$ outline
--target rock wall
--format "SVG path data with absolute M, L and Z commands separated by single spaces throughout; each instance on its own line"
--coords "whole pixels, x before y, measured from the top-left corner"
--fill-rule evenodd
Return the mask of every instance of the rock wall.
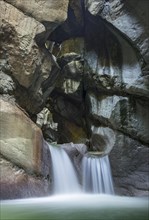
M 67 15 L 68 1 L 31 1 L 2 1 L 0 3 L 0 125 L 0 133 L 1 137 L 0 146 L 1 165 L 0 198 L 7 199 L 44 196 L 50 194 L 50 181 L 51 175 L 50 154 L 48 147 L 44 142 L 41 129 L 35 123 L 37 116 L 36 114 L 42 110 L 49 95 L 55 86 L 55 82 L 60 72 L 60 68 L 56 62 L 54 56 L 46 49 L 45 45 L 46 39 L 53 30 L 66 19 Z
M 49 38 L 56 41 L 61 44 L 61 51 L 58 56 L 58 62 L 62 72 L 63 76 L 57 84 L 51 96 L 50 102 L 53 106 L 52 111 L 54 116 L 54 120 L 58 123 L 58 131 L 60 136 L 57 141 L 61 143 L 67 142 L 84 143 L 87 145 L 89 150 L 101 151 L 105 154 L 110 154 L 110 158 L 111 162 L 116 193 L 124 195 L 136 195 L 141 196 L 148 195 L 148 172 L 149 166 L 148 162 L 149 154 L 149 150 L 148 146 L 149 142 L 149 106 L 148 102 L 149 94 L 148 54 L 147 47 L 149 38 L 146 7 L 147 1 L 143 1 L 141 8 L 143 11 L 139 17 L 139 11 L 136 6 L 132 8 L 133 1 L 123 3 L 122 1 L 103 1 L 87 0 L 80 6 L 79 11 L 82 12 L 84 27 L 82 28 L 78 22 L 77 26 L 75 17 L 75 26 L 70 27 L 73 23 L 70 16 L 67 22 L 56 29 Z M 73 34 L 76 30 L 76 25 L 80 31 L 77 35 Z M 72 133 L 72 125 L 79 128 Z
M 79 0 L 44 1 L 0 0 L 0 79 L 1 83 L 0 92 L 2 99 L 1 103 L 7 107 L 1 109 L 3 122 L 1 151 L 2 157 L 2 167 L 7 173 L 11 172 L 13 164 L 15 165 L 10 182 L 14 186 L 14 180 L 19 168 L 23 178 L 24 190 L 28 190 L 26 185 L 28 182 L 31 189 L 35 181 L 35 196 L 43 181 L 45 187 L 41 194 L 49 190 L 50 173 L 46 155 L 47 149 L 42 148 L 42 137 L 41 132 L 27 117 L 33 121 L 42 129 L 44 137 L 51 142 L 63 143 L 86 144 L 88 150 L 101 151 L 105 154 L 110 154 L 114 182 L 116 193 L 124 195 L 141 196 L 148 195 L 149 184 L 148 186 L 149 128 L 149 57 L 148 49 L 149 45 L 148 0 L 138 1 L 133 0 L 127 1 L 116 0 L 112 1 Z M 14 104 L 25 110 L 29 116 L 25 116 Z M 3 183 L 8 182 L 3 174 Z M 34 155 L 38 155 L 38 161 L 35 160 Z M 33 182 L 32 175 L 37 175 Z M 18 193 L 16 197 L 25 196 Z M 15 156 L 20 152 L 20 157 Z M 37 135 L 39 142 L 37 147 Z M 14 128 L 12 133 L 10 127 Z
M 40 128 L 37 127 L 21 109 L 16 106 L 16 104 L 4 99 L 0 99 L 0 120 L 1 124 L 0 129 L 0 134 L 1 138 L 0 143 L 0 151 L 1 161 L 0 165 L 1 173 L 1 178 L 0 182 L 1 186 L 0 195 L 1 199 L 28 197 L 42 196 L 47 195 L 50 191 L 50 184 L 49 179 L 51 174 L 50 159 L 50 153 L 48 147 L 44 143 L 43 137 Z

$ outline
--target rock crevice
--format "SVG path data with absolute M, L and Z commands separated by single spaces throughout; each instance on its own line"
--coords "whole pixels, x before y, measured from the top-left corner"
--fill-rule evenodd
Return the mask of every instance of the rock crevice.
M 38 0 L 0 0 L 0 7 L 0 77 L 1 111 L 2 133 L 1 154 L 13 163 L 34 174 L 47 178 L 50 174 L 48 162 L 49 155 L 46 147 L 43 143 L 41 128 L 46 139 L 51 142 L 85 144 L 94 151 L 101 151 L 110 156 L 116 191 L 120 194 L 127 195 L 147 195 L 147 179 L 149 132 L 149 58 L 148 48 L 149 38 L 147 18 L 148 14 L 147 7 L 149 3 L 145 0 L 135 3 L 135 0 L 125 1 L 117 0 L 111 1 L 81 0 L 52 0 L 46 1 Z M 9 162 L 2 158 L 3 169 L 9 174 L 13 168 Z M 25 178 L 25 184 L 34 181 L 38 184 L 37 189 L 41 187 L 41 182 L 33 180 L 28 175 L 23 173 L 21 178 Z M 28 113 L 26 117 L 18 107 L 12 105 L 13 101 Z M 10 183 L 14 184 L 14 177 L 17 171 L 15 167 Z M 49 190 L 50 184 L 47 179 L 45 183 L 45 190 Z M 19 191 L 16 197 L 25 196 Z

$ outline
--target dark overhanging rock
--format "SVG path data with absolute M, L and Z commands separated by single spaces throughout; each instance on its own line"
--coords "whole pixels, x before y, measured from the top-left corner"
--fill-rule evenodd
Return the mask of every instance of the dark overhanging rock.
M 64 41 L 73 37 L 80 37 L 84 35 L 84 21 L 83 8 L 82 4 L 78 3 L 82 1 L 77 1 L 75 2 L 74 0 L 70 0 L 68 8 L 68 16 L 65 22 L 61 25 L 55 29 L 56 30 L 52 32 L 49 37 L 48 40 L 54 41 L 61 44 Z M 75 12 L 77 9 L 80 17 L 78 18 Z M 73 2 L 77 4 L 77 8 L 76 10 L 75 5 L 73 5 Z
M 72 107 L 67 109 L 67 103 L 65 106 L 66 111 L 63 112 L 62 103 L 58 111 L 53 110 L 53 115 L 59 122 L 59 133 L 62 132 L 60 140 L 62 144 L 65 140 L 69 142 L 74 138 L 70 135 L 67 139 L 68 131 L 70 130 L 75 132 L 80 129 L 81 131 L 76 134 L 79 136 L 76 141 L 87 141 L 89 138 L 94 148 L 99 146 L 98 141 L 103 142 L 102 147 L 106 146 L 104 137 L 91 131 L 90 127 L 96 125 L 96 120 L 91 119 L 89 123 L 88 116 L 88 112 L 86 108 L 87 102 L 85 98 L 90 88 L 95 93 L 101 96 L 103 94 L 108 96 L 110 95 L 127 96 L 134 98 L 142 99 L 145 95 L 137 86 L 134 88 L 125 88 L 125 85 L 123 84 L 114 88 L 115 80 L 106 74 L 99 78 L 97 73 L 92 74 L 92 68 L 88 68 L 85 60 L 78 54 L 75 56 L 64 56 L 58 59 L 58 63 L 60 64 L 60 68 L 54 60 L 53 55 L 45 46 L 46 40 L 61 43 L 74 37 L 83 37 L 85 41 L 88 50 L 92 50 L 97 53 L 96 59 L 108 58 L 109 55 L 105 56 L 99 52 L 100 48 L 98 44 L 99 39 L 101 41 L 100 46 L 105 43 L 105 32 L 110 34 L 108 35 L 115 40 L 112 42 L 117 42 L 117 51 L 118 57 L 116 60 L 116 65 L 119 64 L 118 68 L 121 68 L 122 62 L 122 56 L 121 45 L 117 38 L 118 35 L 132 47 L 135 55 L 141 60 L 144 71 L 142 72 L 142 76 L 146 75 L 148 69 L 144 60 L 136 48 L 135 44 L 132 44 L 129 38 L 111 24 L 106 21 L 105 17 L 91 15 L 87 10 L 86 12 L 82 1 L 81 11 L 82 21 L 78 22 L 75 11 L 72 6 L 77 1 L 70 1 L 69 14 L 67 21 L 59 27 L 49 36 L 50 33 L 55 24 L 53 23 L 43 22 L 46 28 L 46 31 L 36 36 L 35 39 L 41 50 L 45 55 L 45 57 L 50 57 L 53 67 L 51 75 L 45 79 L 40 79 L 38 66 L 33 79 L 33 84 L 27 89 L 20 86 L 17 92 L 18 98 L 18 103 L 28 111 L 32 118 L 37 116 L 36 115 L 44 106 L 49 104 L 48 99 L 52 99 L 56 109 L 55 98 L 63 97 L 63 102 L 65 102 L 75 106 L 76 112 L 80 112 L 79 120 L 83 118 L 83 122 L 78 121 L 78 117 L 76 120 L 75 115 Z M 132 166 L 131 160 L 134 156 L 131 146 L 134 142 L 135 144 L 134 152 L 140 150 L 140 158 L 139 155 L 135 159 L 141 158 L 142 165 L 143 152 L 148 153 L 146 146 L 137 141 L 138 137 L 134 131 L 133 138 L 121 130 L 122 139 L 119 134 L 117 136 L 118 129 L 113 131 L 117 138 L 117 142 L 121 146 L 119 151 L 119 145 L 115 144 L 112 151 L 111 161 L 114 162 L 115 156 L 121 157 L 117 160 L 121 162 L 121 167 L 125 174 L 126 175 L 120 174 L 120 180 L 118 180 L 117 167 L 117 163 L 113 165 L 114 177 L 118 187 L 121 188 L 119 192 L 121 193 L 124 186 L 121 181 L 123 180 L 126 184 L 128 183 L 127 178 Z M 81 93 L 77 93 L 77 97 L 81 98 L 76 99 L 70 94 L 65 94 L 61 87 L 56 88 L 59 82 L 59 77 L 62 72 L 60 71 L 65 67 L 71 67 L 71 64 L 77 61 L 80 61 L 80 57 L 82 59 L 83 71 L 83 77 L 78 76 L 77 78 L 82 81 L 82 89 Z M 132 188 L 130 187 L 123 193 L 133 195 L 141 193 L 147 187 L 143 187 L 143 183 L 139 190 L 133 192 Z M 107 118 L 104 120 L 100 120 L 97 127 L 107 126 L 106 130 L 109 126 Z M 104 12 L 104 5 L 101 4 L 99 12 Z M 108 73 L 110 64 L 109 59 L 106 65 Z M 142 176 L 141 172 L 147 172 L 144 168 L 139 172 L 139 176 Z M 130 175 L 129 184 L 133 178 L 133 175 Z M 72 116 L 68 114 L 67 110 L 71 110 Z M 147 83 L 147 77 L 141 79 L 140 83 L 145 79 Z M 147 164 L 145 160 L 143 167 L 147 166 Z M 72 83 L 72 74 L 70 74 L 70 79 Z M 19 93 L 21 90 L 22 91 L 22 98 Z M 129 143 L 127 150 L 125 144 Z M 139 162 L 137 161 L 137 167 L 139 167 Z M 136 165 L 131 169 L 134 171 Z M 81 102 L 84 107 L 81 109 Z M 87 72 L 88 71 L 89 76 L 87 79 Z M 143 100 L 148 100 L 147 96 Z M 69 73 L 67 77 L 69 81 Z M 124 117 L 120 118 L 124 121 Z M 143 119 L 141 119 L 141 123 L 143 123 Z M 124 163 L 125 157 L 126 159 L 126 163 Z M 123 153 L 121 156 L 121 149 Z M 99 28 L 98 34 L 96 33 Z M 121 79 L 122 81 L 122 76 L 120 74 Z M 147 180 L 143 177 L 145 181 Z M 93 54 L 88 55 L 92 56 Z
M 131 136 L 128 132 L 120 129 L 112 128 L 115 139 L 111 148 L 108 153 L 112 150 L 110 154 L 112 166 L 114 170 L 114 180 L 116 184 L 116 190 L 118 194 L 131 195 L 146 195 L 147 186 L 142 183 L 139 183 L 137 176 L 138 175 L 145 181 L 146 170 L 143 167 L 142 171 L 138 171 L 139 161 L 137 161 L 137 157 L 142 158 L 144 150 L 148 156 L 147 144 L 146 140 L 141 143 L 135 131 Z M 88 50 L 94 50 L 99 56 L 99 47 L 98 43 L 99 37 L 101 42 L 104 42 L 105 38 L 104 32 L 108 32 L 110 37 L 111 35 L 117 44 L 118 59 L 116 59 L 116 66 L 118 61 L 119 68 L 121 68 L 123 60 L 122 61 L 123 52 L 121 49 L 121 44 L 119 38 L 123 39 L 130 48 L 132 48 L 137 59 L 133 63 L 138 62 L 138 66 L 140 66 L 140 78 L 144 74 L 141 69 L 141 66 L 143 69 L 146 64 L 143 57 L 137 47 L 132 43 L 130 39 L 119 30 L 109 23 L 104 19 L 99 16 L 93 16 L 88 11 L 83 14 L 86 23 L 85 28 L 82 28 L 81 34 L 75 31 L 76 26 L 69 33 L 69 21 L 54 31 L 49 38 L 50 39 L 62 44 L 73 37 L 82 37 L 85 39 Z M 84 61 L 84 73 L 88 71 L 89 75 L 89 78 L 84 74 L 83 81 L 83 87 L 85 95 L 82 100 L 85 106 L 87 105 L 85 98 L 88 90 L 92 90 L 94 94 L 103 95 L 107 95 L 114 96 L 112 95 L 122 96 L 123 98 L 128 97 L 131 99 L 136 100 L 142 99 L 146 102 L 148 99 L 147 92 L 142 93 L 140 89 L 137 93 L 135 89 L 129 89 L 123 84 L 118 87 L 113 88 L 114 83 L 110 85 L 111 87 L 107 89 L 108 86 L 101 83 L 105 83 L 105 79 L 111 83 L 112 82 L 109 76 L 109 79 L 107 74 L 105 78 L 102 78 L 98 81 L 96 80 L 97 74 L 91 75 L 91 69 L 86 67 L 86 61 Z M 89 145 L 95 150 L 99 150 L 100 146 L 99 142 L 103 142 L 100 150 L 103 151 L 103 148 L 106 146 L 104 137 L 97 133 L 92 132 L 90 129 L 91 126 L 96 126 L 96 124 L 98 128 L 104 127 L 105 130 L 111 126 L 107 123 L 107 119 L 98 123 L 97 124 L 94 118 L 90 119 L 91 122 L 88 121 L 88 113 L 86 107 L 85 110 L 86 126 L 88 130 L 88 136 L 87 136 L 90 141 Z M 60 66 L 64 69 L 64 66 L 70 63 L 74 58 L 70 59 L 65 59 L 65 55 L 61 56 L 63 57 L 58 58 Z M 124 169 L 125 174 L 117 174 L 117 163 L 114 158 L 115 156 L 119 157 L 120 165 L 122 169 Z M 138 150 L 136 149 L 140 149 L 140 157 L 137 155 L 134 161 L 134 165 L 132 161 L 134 156 L 133 152 Z M 140 166 L 147 167 L 147 160 L 143 163 L 141 158 Z M 130 182 L 133 181 L 133 175 L 136 181 L 138 181 L 139 186 L 133 182 L 133 188 Z M 66 100 L 68 98 L 61 90 L 61 95 L 63 94 Z M 60 33 L 62 33 L 62 37 L 60 40 Z M 141 119 L 141 123 L 145 123 L 142 121 L 145 119 Z M 63 121 L 64 117 L 61 117 L 62 122 Z M 133 143 L 135 144 L 134 149 L 133 149 Z M 97 29 L 99 30 L 97 37 Z M 97 38 L 97 41 L 93 40 L 93 39 Z M 124 116 L 120 119 L 124 120 Z M 62 130 L 66 127 L 62 126 Z M 123 79 L 121 75 L 121 82 Z M 53 93 L 57 91 L 54 89 Z M 122 163 L 124 159 L 126 162 Z M 142 141 L 144 138 L 142 135 Z M 120 149 L 118 148 L 120 143 Z M 121 156 L 121 150 L 123 153 Z M 137 162 L 137 168 L 135 168 Z M 125 183 L 128 186 L 124 186 Z M 74 31 L 76 33 L 73 35 Z M 61 110 L 58 111 L 61 113 Z M 122 182 L 123 179 L 124 185 Z M 128 146 L 124 145 L 127 144 Z
M 91 42 L 93 41 L 90 39 L 96 38 L 94 37 L 92 38 L 88 32 L 88 30 L 91 28 L 89 27 L 93 28 L 93 30 L 90 31 L 92 32 L 95 37 L 96 35 L 96 31 L 92 31 L 95 30 L 97 30 L 97 27 L 100 27 L 99 23 L 97 26 L 97 24 L 100 20 L 101 24 L 101 28 L 102 26 L 103 30 L 102 32 L 102 28 L 99 32 L 99 35 L 101 35 L 101 42 L 104 41 L 104 36 L 103 34 L 104 30 L 108 29 L 109 28 L 105 26 L 109 24 L 108 23 L 102 19 L 101 19 L 98 17 L 96 17 L 87 12 L 86 13 L 85 20 L 87 24 L 86 26 L 86 30 L 84 32 L 85 37 L 88 43 L 89 43 L 89 41 L 91 46 L 88 46 L 95 49 L 93 50 L 97 50 L 97 42 L 95 41 Z M 59 41 L 56 38 L 56 37 L 60 35 L 57 33 L 64 32 L 64 39 L 62 34 L 62 39 L 66 40 L 69 36 L 70 37 L 68 33 L 65 32 L 65 26 L 66 25 L 62 26 L 59 28 L 61 29 L 57 28 L 50 37 L 52 36 L 55 41 Z M 125 94 L 125 90 L 124 92 L 123 89 L 123 87 L 120 87 L 120 90 L 122 90 L 123 91 L 118 91 L 120 92 L 119 93 L 123 92 L 121 93 Z M 104 90 L 104 87 L 101 87 L 101 91 L 102 93 L 102 89 L 106 94 L 106 87 Z M 117 92 L 117 88 L 116 88 L 114 93 L 116 93 Z M 91 25 L 88 26 L 88 25 L 91 20 Z M 96 80 L 93 80 L 93 85 L 95 81 Z M 111 25 L 109 33 L 111 31 Z M 61 62 L 61 59 L 59 59 L 59 62 Z M 120 33 L 119 30 L 116 32 Z M 95 42 L 95 46 L 92 45 L 94 45 L 93 43 Z M 111 84 L 111 88 L 112 90 L 112 86 Z M 105 22 L 106 24 L 106 25 L 104 24 Z M 113 29 L 117 30 L 114 28 L 113 28 Z M 95 24 L 95 29 L 94 27 Z M 119 58 L 121 55 L 120 53 L 120 55 Z M 120 63 L 122 62 L 121 60 Z M 100 80 L 99 82 L 101 83 Z M 55 35 L 55 39 L 54 38 Z M 119 47 L 118 49 L 120 49 Z M 97 84 L 96 86 L 98 86 Z M 74 29 L 75 31 L 75 28 Z M 90 37 L 87 37 L 88 36 Z

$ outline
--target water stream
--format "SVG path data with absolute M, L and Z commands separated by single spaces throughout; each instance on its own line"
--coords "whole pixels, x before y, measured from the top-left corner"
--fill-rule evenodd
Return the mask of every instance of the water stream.
M 73 193 L 77 193 L 81 191 L 81 188 L 79 184 L 75 170 L 71 161 L 64 149 L 63 149 L 60 147 L 54 146 L 56 147 L 49 145 L 49 146 L 51 154 L 52 163 L 53 179 L 53 190 L 54 194 L 60 194 Z
M 109 160 L 108 156 L 100 157 L 86 156 L 86 154 L 83 158 L 82 167 L 82 190 L 77 177 L 76 172 L 74 168 L 73 164 L 69 157 L 63 148 L 55 146 L 55 147 L 49 144 L 49 148 L 51 153 L 52 166 L 53 176 L 53 190 L 54 194 L 56 194 L 77 193 L 82 191 L 88 193 L 97 193 L 114 194 L 114 192 L 111 172 Z
M 110 166 L 109 160 L 108 156 L 100 157 L 94 157 L 90 156 L 92 157 L 84 157 L 83 160 L 83 188 L 85 192 L 97 193 L 114 194 L 113 184 Z
M 83 188 L 85 192 L 89 191 L 96 194 L 81 193 L 81 188 L 77 178 L 75 170 L 71 161 L 64 149 L 49 145 L 52 159 L 53 175 L 53 192 L 57 195 L 41 198 L 36 198 L 12 200 L 1 201 L 0 211 L 0 219 L 3 220 L 123 220 L 121 219 L 128 220 L 148 220 L 148 200 L 145 198 L 138 198 L 124 197 L 102 194 L 103 193 L 114 194 L 108 157 L 96 158 L 84 157 L 83 162 Z

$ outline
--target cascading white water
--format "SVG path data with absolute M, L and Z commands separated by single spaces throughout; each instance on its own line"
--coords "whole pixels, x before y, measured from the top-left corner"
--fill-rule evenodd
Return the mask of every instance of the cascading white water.
M 74 168 L 70 159 L 65 151 L 65 150 L 60 147 L 56 147 L 49 145 L 50 150 L 51 154 L 52 163 L 53 177 L 53 182 L 54 182 L 53 186 L 53 190 L 54 194 L 71 193 L 77 193 L 81 191 L 81 190 Z
M 82 182 L 84 192 L 97 193 L 114 194 L 113 184 L 112 179 L 110 165 L 108 156 L 101 157 L 85 156 L 84 156 L 82 165 L 83 165 L 82 169 L 83 183 Z M 56 194 L 77 193 L 81 192 L 81 188 L 79 184 L 75 170 L 71 161 L 64 149 L 60 147 L 56 146 L 49 145 L 50 150 L 51 154 L 52 165 L 53 175 L 53 193 Z
M 83 188 L 85 192 L 99 193 L 114 194 L 113 184 L 112 179 L 110 165 L 108 156 L 100 157 L 89 157 L 85 156 L 83 159 Z
M 148 220 L 148 202 L 147 198 L 142 198 L 122 197 L 110 195 L 102 195 L 96 194 L 92 195 L 87 193 L 83 194 L 79 194 L 57 195 L 41 198 L 35 198 L 15 200 L 7 200 L 1 202 L 1 220 L 21 220 L 34 219 L 39 220 L 43 219 L 46 220 L 51 220 L 55 219 L 60 220 L 67 220 L 65 219 L 74 220 L 84 220 L 82 219 L 89 220 L 118 220 L 123 219 L 132 220 L 132 218 L 136 220 Z M 54 175 L 54 187 L 55 193 L 70 193 L 80 191 L 80 188 L 71 162 L 64 149 L 57 147 L 49 146 L 51 153 Z M 94 192 L 109 193 L 113 193 L 112 181 L 108 156 L 102 158 L 84 157 L 83 162 L 84 170 L 83 174 L 85 183 L 84 187 L 89 189 L 93 189 Z

